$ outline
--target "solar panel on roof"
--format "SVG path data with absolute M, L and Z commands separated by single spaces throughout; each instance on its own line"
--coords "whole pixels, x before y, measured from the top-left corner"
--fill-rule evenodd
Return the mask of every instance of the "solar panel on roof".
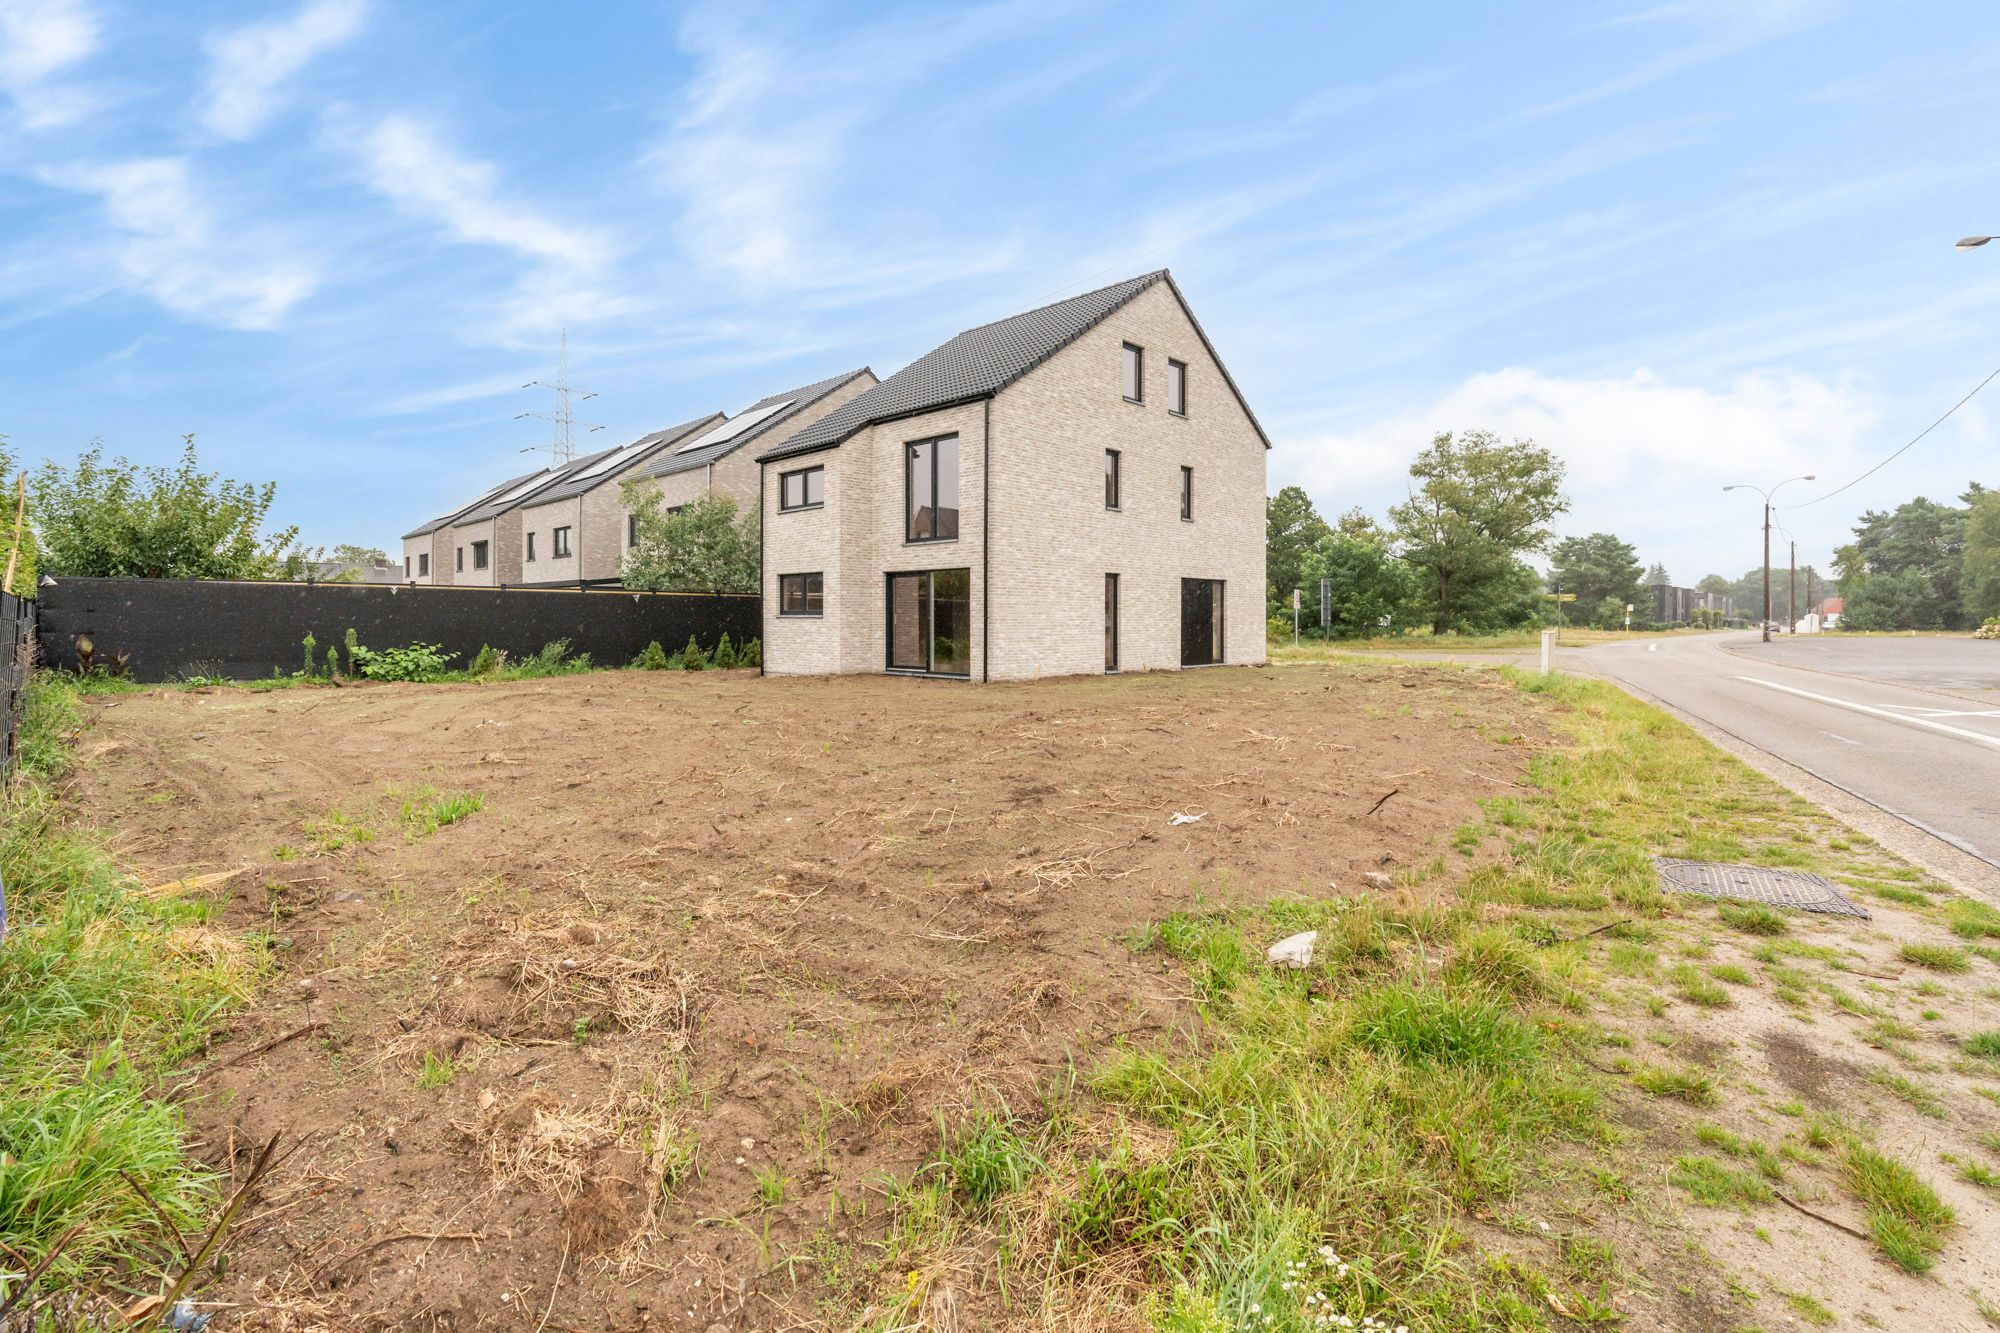
M 681 454 L 736 438 L 755 426 L 790 407 L 795 400 L 787 399 L 746 411 L 724 422 L 676 451 Z
M 649 446 L 651 442 L 649 438 L 623 447 L 608 454 L 597 462 L 573 475 L 567 480 L 574 481 L 600 475 L 614 468 Z

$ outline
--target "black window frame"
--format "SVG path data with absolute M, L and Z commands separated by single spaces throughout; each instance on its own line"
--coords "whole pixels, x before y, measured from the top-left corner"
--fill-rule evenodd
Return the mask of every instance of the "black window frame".
M 905 482 L 905 545 L 923 545 L 958 541 L 960 525 L 957 482 L 960 475 L 958 448 L 961 439 L 957 432 L 905 441 L 903 471 Z M 925 446 L 930 446 L 930 509 L 932 536 L 916 535 L 916 514 L 913 507 L 913 489 L 911 484 L 915 451 Z M 950 444 L 954 452 L 954 503 L 951 507 L 954 518 L 954 528 L 949 536 L 936 535 L 937 517 L 941 509 L 939 490 L 941 447 Z
M 551 560 L 570 559 L 574 553 L 570 540 L 572 528 L 569 524 L 551 529 Z
M 465 566 L 465 547 L 460 546 L 456 548 L 455 572 L 464 572 Z
M 1107 448 L 1105 452 L 1105 486 L 1106 490 L 1105 509 L 1119 512 L 1122 508 L 1122 454 L 1120 450 Z
M 1187 398 L 1187 363 L 1170 357 L 1167 363 L 1168 368 L 1167 383 L 1167 409 L 1170 415 L 1184 418 L 1188 417 Z
M 524 551 L 524 563 L 531 563 L 537 560 L 535 541 L 536 533 L 531 530 L 524 533 L 525 544 Z
M 971 619 L 975 593 L 969 566 L 946 566 L 941 568 L 885 571 L 884 578 L 884 669 L 887 674 L 951 680 L 970 680 L 973 675 L 972 634 L 975 622 Z M 965 671 L 949 671 L 937 669 L 937 584 L 939 576 L 963 576 L 966 590 L 965 605 L 968 619 L 966 644 Z M 895 581 L 904 578 L 921 579 L 922 611 L 926 633 L 924 644 L 925 665 L 921 667 L 900 666 L 895 663 Z
M 412 557 L 408 554 L 405 555 L 405 577 L 407 582 L 411 578 L 412 566 Z
M 418 560 L 418 577 L 430 577 L 430 555 L 426 553 L 419 553 Z
M 491 568 L 491 551 L 490 540 L 472 541 L 471 546 L 473 557 L 473 566 L 474 572 Z
M 824 618 L 824 571 L 812 571 L 778 575 L 778 604 L 777 617 L 782 618 Z M 801 601 L 808 609 L 794 611 L 786 609 L 788 598 L 787 585 L 798 580 Z M 811 609 L 816 590 L 819 602 L 819 609 Z
M 1105 572 L 1106 613 L 1106 674 L 1118 674 L 1120 670 L 1120 625 L 1122 608 L 1120 601 L 1120 576 L 1114 572 Z
M 627 518 L 627 529 L 626 534 L 628 548 L 636 548 L 638 543 L 639 517 L 637 513 L 628 513 Z
M 779 473 L 779 512 L 786 513 L 824 508 L 824 464 Z M 788 483 L 794 478 L 800 478 L 802 499 L 798 504 L 790 503 L 787 498 Z M 819 477 L 818 488 L 820 499 L 811 499 L 813 488 L 811 479 L 816 473 Z M 906 452 L 906 488 L 907 484 L 907 456 Z
M 1182 522 L 1194 522 L 1194 467 L 1184 464 L 1180 469 L 1181 476 L 1180 515 Z
M 1144 374 L 1145 350 L 1142 346 L 1124 341 L 1121 345 L 1121 394 L 1127 403 L 1144 404 Z M 1132 367 L 1131 381 L 1133 392 L 1124 393 L 1124 384 L 1127 353 Z

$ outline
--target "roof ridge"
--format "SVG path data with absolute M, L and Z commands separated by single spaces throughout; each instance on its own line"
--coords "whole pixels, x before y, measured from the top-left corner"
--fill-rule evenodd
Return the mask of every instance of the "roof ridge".
M 1029 317 L 1075 301 L 1082 301 L 1125 285 L 1158 279 L 1169 275 L 1168 268 L 1160 268 L 1067 297 L 1063 297 L 1051 302 L 961 330 L 954 338 L 959 337 L 1014 320 Z

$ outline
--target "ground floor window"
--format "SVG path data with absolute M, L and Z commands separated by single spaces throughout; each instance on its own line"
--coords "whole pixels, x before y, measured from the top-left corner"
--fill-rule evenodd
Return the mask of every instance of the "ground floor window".
M 926 672 L 940 675 L 969 676 L 971 628 L 970 568 L 888 574 L 887 579 L 887 666 L 889 670 Z
M 1220 580 L 1184 579 L 1182 583 L 1182 666 L 1195 666 L 1221 663 L 1224 659 L 1224 582 Z
M 1119 575 L 1108 572 L 1105 576 L 1105 670 L 1112 673 L 1118 671 L 1118 595 Z
M 819 572 L 779 575 L 779 616 L 796 616 L 817 617 L 823 615 L 823 574 Z

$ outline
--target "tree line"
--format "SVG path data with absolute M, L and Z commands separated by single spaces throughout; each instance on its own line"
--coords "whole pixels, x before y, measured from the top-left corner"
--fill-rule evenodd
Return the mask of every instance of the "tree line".
M 1834 561 L 1844 605 L 1842 627 L 1860 630 L 1962 630 L 2000 616 L 2000 493 L 1973 482 L 1953 506 L 1918 497 L 1887 512 L 1865 511 L 1853 529 L 1854 540 L 1836 549 Z

